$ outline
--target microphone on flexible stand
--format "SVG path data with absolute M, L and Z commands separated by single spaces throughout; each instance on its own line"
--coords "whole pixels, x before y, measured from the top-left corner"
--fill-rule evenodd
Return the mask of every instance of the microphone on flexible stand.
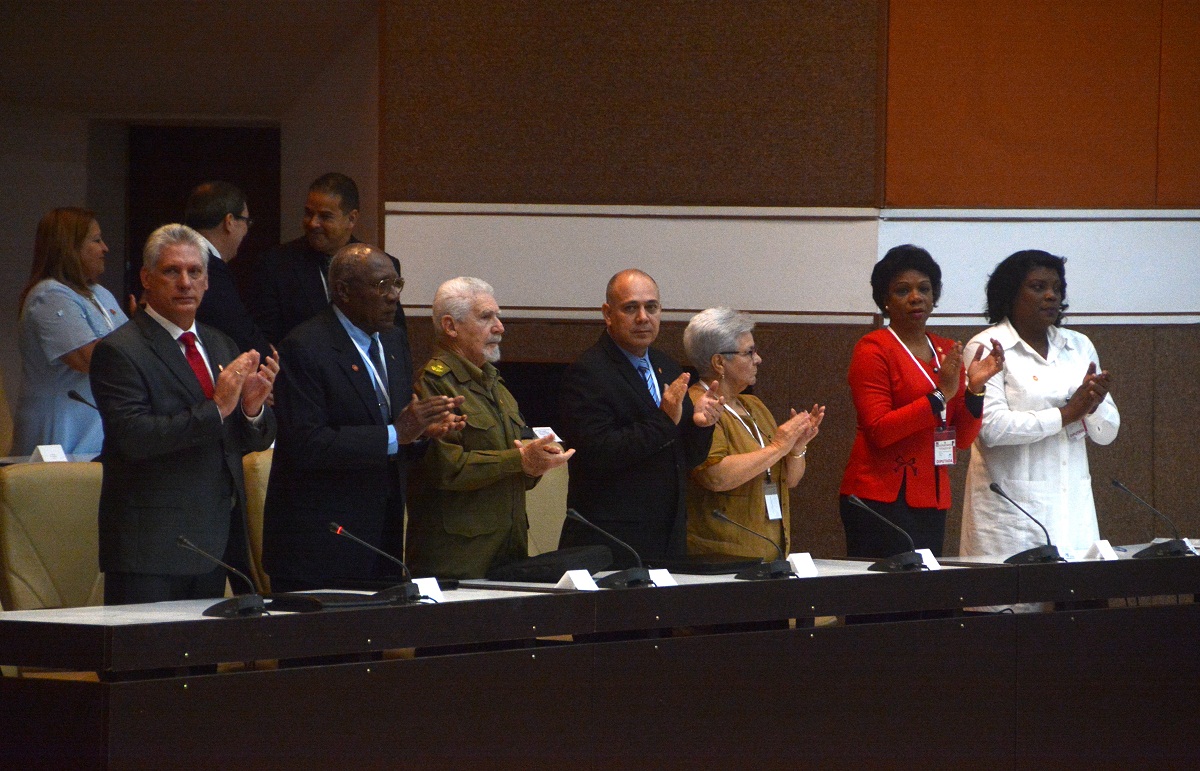
M 99 411 L 96 405 L 81 395 L 78 391 L 72 389 L 67 392 L 68 398 L 92 408 L 93 409 Z
M 201 556 L 211 562 L 224 568 L 244 581 L 251 589 L 251 594 L 236 595 L 212 605 L 203 612 L 204 616 L 221 618 L 258 617 L 264 613 L 264 600 L 250 579 L 240 571 L 196 546 L 183 535 L 179 535 L 176 540 L 177 545 Z
M 883 572 L 900 572 L 925 569 L 924 560 L 921 554 L 917 553 L 914 541 L 906 531 L 867 505 L 857 495 L 848 495 L 847 500 L 857 507 L 868 512 L 904 536 L 910 547 L 908 551 L 899 553 L 878 561 L 869 566 L 868 570 Z
M 1134 493 L 1126 485 L 1115 479 L 1111 479 L 1113 486 L 1130 496 L 1156 515 L 1170 527 L 1174 534 L 1174 539 L 1158 543 L 1154 543 L 1132 555 L 1134 558 L 1195 556 L 1195 551 L 1186 540 L 1181 537 L 1178 529 L 1168 517 Z
M 989 485 L 989 489 L 1009 502 L 1028 518 L 1038 525 L 1046 537 L 1047 544 L 1019 552 L 1003 560 L 1007 564 L 1033 564 L 1065 561 L 1061 556 L 1056 546 L 1052 544 L 1048 532 L 1042 523 L 1035 518 L 1002 490 L 998 483 L 993 482 Z
M 374 596 L 379 599 L 389 599 L 395 604 L 404 604 L 418 602 L 421 597 L 421 592 L 418 586 L 413 582 L 411 573 L 403 561 L 350 533 L 337 523 L 331 521 L 328 526 L 332 534 L 345 537 L 359 544 L 399 566 L 402 570 L 405 580 L 401 583 L 377 592 Z
M 771 539 L 733 520 L 715 508 L 711 513 L 715 517 L 735 526 L 771 544 L 777 550 L 777 559 L 751 566 L 735 574 L 735 579 L 748 580 L 766 580 L 792 577 L 793 573 L 791 566 L 784 557 L 781 547 Z
M 568 508 L 566 512 L 566 517 L 581 523 L 594 530 L 633 555 L 637 563 L 636 567 L 629 568 L 615 572 L 596 581 L 597 586 L 610 589 L 615 588 L 628 588 L 654 585 L 648 570 L 644 566 L 641 558 L 637 551 L 628 544 L 601 528 L 587 520 L 574 509 Z

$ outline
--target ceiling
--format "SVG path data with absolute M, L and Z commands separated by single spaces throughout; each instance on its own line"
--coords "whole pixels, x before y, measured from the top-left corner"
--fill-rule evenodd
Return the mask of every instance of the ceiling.
M 0 102 L 97 116 L 196 115 L 219 117 L 270 118 L 283 114 L 305 90 L 305 83 L 328 67 L 330 58 L 352 58 L 355 51 L 343 49 L 363 32 L 377 26 L 379 0 L 0 0 Z

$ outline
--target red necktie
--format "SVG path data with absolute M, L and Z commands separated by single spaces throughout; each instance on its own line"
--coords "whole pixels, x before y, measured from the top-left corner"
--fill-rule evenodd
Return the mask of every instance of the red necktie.
M 187 331 L 180 335 L 178 339 L 185 347 L 185 356 L 199 383 L 206 398 L 212 399 L 214 392 L 213 381 L 204 360 L 196 346 L 196 337 L 193 332 Z

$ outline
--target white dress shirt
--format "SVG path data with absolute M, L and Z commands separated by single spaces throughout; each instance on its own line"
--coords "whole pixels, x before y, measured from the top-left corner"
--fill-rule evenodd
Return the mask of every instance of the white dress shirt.
M 1101 368 L 1094 346 L 1084 334 L 1051 326 L 1046 359 L 1026 344 L 1006 319 L 972 338 L 964 349 L 964 361 L 972 361 L 978 347 L 989 348 L 992 337 L 999 341 L 1005 352 L 1004 369 L 986 383 L 982 429 L 973 445 L 967 477 L 960 543 L 960 555 L 1009 555 L 1045 543 L 1045 536 L 1036 525 L 988 487 L 994 482 L 1047 527 L 1052 542 L 1064 553 L 1086 550 L 1099 536 L 1086 445 L 1088 439 L 1100 445 L 1110 444 L 1119 432 L 1120 416 L 1110 394 L 1083 420 L 1063 426 L 1060 410 L 1083 381 L 1090 362 Z

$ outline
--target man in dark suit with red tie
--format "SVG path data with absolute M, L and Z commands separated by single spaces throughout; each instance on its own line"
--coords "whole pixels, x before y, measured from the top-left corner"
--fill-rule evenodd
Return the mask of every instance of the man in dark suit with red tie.
M 275 433 L 275 419 L 266 403 L 279 368 L 274 359 L 261 360 L 256 351 L 240 353 L 228 335 L 194 320 L 207 286 L 206 254 L 201 236 L 189 227 L 175 224 L 159 227 L 146 241 L 141 272 L 146 307 L 96 346 L 90 364 L 91 383 L 106 433 L 100 458 L 104 470 L 99 512 L 100 569 L 106 574 L 105 604 L 121 604 L 223 596 L 226 571 L 176 544 L 181 535 L 203 550 L 236 566 L 249 563 L 242 464 L 243 453 L 269 448 Z
M 560 435 L 576 452 L 569 462 L 568 505 L 596 525 L 631 545 L 643 557 L 683 556 L 686 549 L 686 516 L 684 490 L 687 472 L 706 458 L 723 402 L 711 390 L 694 406 L 687 394 L 689 376 L 668 356 L 652 346 L 658 335 L 662 307 L 656 281 L 643 271 L 632 269 L 619 272 L 610 279 L 602 311 L 607 329 L 597 342 L 563 373 Z M 559 548 L 591 544 L 609 545 L 602 536 L 569 518 L 563 527 Z M 633 565 L 632 555 L 613 548 L 617 568 Z

